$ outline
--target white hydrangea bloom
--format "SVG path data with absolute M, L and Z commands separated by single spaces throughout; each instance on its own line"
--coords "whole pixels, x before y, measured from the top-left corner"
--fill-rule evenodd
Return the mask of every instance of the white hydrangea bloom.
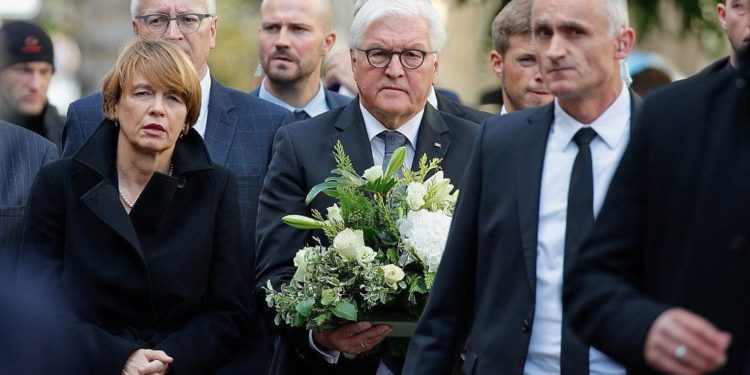
M 399 232 L 406 243 L 414 248 L 417 255 L 420 259 L 427 267 L 430 272 L 436 272 L 445 247 L 452 218 L 442 212 L 433 212 L 426 210 L 421 210 L 417 211 L 409 211 L 406 217 L 399 219 L 398 224 Z

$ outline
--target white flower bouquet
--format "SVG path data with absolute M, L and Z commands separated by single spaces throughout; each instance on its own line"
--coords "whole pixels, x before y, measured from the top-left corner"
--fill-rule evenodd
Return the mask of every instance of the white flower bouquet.
M 423 155 L 415 172 L 403 167 L 400 178 L 398 171 L 407 156 L 403 146 L 395 151 L 385 172 L 380 164 L 368 169 L 360 176 L 356 173 L 341 144 L 337 143 L 334 150 L 337 166 L 332 176 L 313 188 L 305 199 L 308 204 L 320 193 L 334 197 L 338 202 L 328 209 L 325 218 L 320 212 L 312 211 L 312 217 L 289 215 L 283 218 L 285 223 L 299 229 L 322 231 L 331 246 L 323 246 L 318 238 L 315 244 L 299 250 L 294 259 L 296 271 L 291 281 L 274 290 L 270 283 L 266 287 L 266 303 L 276 311 L 275 324 L 313 329 L 366 319 L 395 311 L 408 313 L 414 321 L 422 311 L 444 249 L 458 193 L 439 169 L 440 158 L 429 161 Z

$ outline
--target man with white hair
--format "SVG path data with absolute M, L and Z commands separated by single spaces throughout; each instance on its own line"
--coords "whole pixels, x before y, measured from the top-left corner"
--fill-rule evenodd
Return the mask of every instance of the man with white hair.
M 567 317 L 562 310 L 562 283 L 582 235 L 593 221 L 630 136 L 630 116 L 637 101 L 619 77 L 621 62 L 633 48 L 636 33 L 628 25 L 626 0 L 535 0 L 532 6 L 532 31 L 543 81 L 556 99 L 550 104 L 491 118 L 483 125 L 467 170 L 449 238 L 431 294 L 408 351 L 404 374 L 448 374 L 454 357 L 469 336 L 462 370 L 468 374 L 497 374 L 500 368 L 504 374 L 625 374 L 624 369 L 601 353 L 584 345 L 570 330 Z
M 312 187 L 324 181 L 335 167 L 333 151 L 335 143 L 340 140 L 358 174 L 376 164 L 387 164 L 390 156 L 397 147 L 404 146 L 407 151 L 404 167 L 416 168 L 420 157 L 442 158 L 441 165 L 446 176 L 458 187 L 478 128 L 476 124 L 436 110 L 426 101 L 439 67 L 438 55 L 446 40 L 446 33 L 433 6 L 427 0 L 369 0 L 358 12 L 351 27 L 350 53 L 354 75 L 360 94 L 357 100 L 311 119 L 279 128 L 274 143 L 274 153 L 261 196 L 258 214 L 256 288 L 258 300 L 266 299 L 262 288 L 269 280 L 275 288 L 290 280 L 294 270 L 293 259 L 297 251 L 312 240 L 313 232 L 290 228 L 280 220 L 286 214 L 310 215 L 312 210 L 324 211 L 334 203 L 331 198 L 321 194 L 306 207 L 305 197 Z M 302 329 L 286 329 L 277 343 L 272 374 L 400 374 L 400 360 L 383 364 L 380 350 L 387 351 L 387 345 L 379 345 L 391 330 L 389 326 L 358 322 L 330 331 L 309 332 Z
M 168 39 L 182 47 L 191 58 L 200 79 L 202 100 L 199 118 L 193 127 L 203 138 L 212 160 L 230 170 L 238 181 L 246 266 L 251 276 L 255 258 L 254 241 L 256 212 L 259 193 L 270 159 L 273 136 L 278 128 L 284 123 L 293 121 L 293 117 L 285 109 L 245 93 L 225 87 L 212 77 L 207 61 L 211 50 L 215 47 L 219 21 L 216 9 L 216 0 L 131 0 L 130 6 L 132 30 L 137 37 Z M 104 120 L 101 91 L 73 102 L 69 107 L 63 133 L 63 158 L 75 157 L 78 150 Z M 254 353 L 259 354 L 256 360 L 248 360 L 244 372 L 263 373 L 268 365 L 263 363 L 269 355 L 267 348 L 250 348 L 247 342 L 242 354 L 247 357 Z

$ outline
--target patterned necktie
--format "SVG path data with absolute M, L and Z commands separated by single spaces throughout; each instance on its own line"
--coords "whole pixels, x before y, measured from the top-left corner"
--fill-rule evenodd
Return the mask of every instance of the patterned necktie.
M 382 167 L 385 172 L 394 152 L 398 147 L 405 146 L 408 140 L 404 135 L 397 131 L 384 131 L 376 135 L 383 140 L 385 144 L 385 149 Z M 398 172 L 400 175 L 400 167 Z
M 577 132 L 573 139 L 578 146 L 578 153 L 575 159 L 571 173 L 568 199 L 564 253 L 563 280 L 574 258 L 583 233 L 594 222 L 593 203 L 593 179 L 591 150 L 589 144 L 597 135 L 596 131 L 587 126 Z M 588 346 L 581 341 L 570 328 L 568 317 L 563 313 L 562 322 L 561 371 L 561 375 L 589 374 L 589 353 Z

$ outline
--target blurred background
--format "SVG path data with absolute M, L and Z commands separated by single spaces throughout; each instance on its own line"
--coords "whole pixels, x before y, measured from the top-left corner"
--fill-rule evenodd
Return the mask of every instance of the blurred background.
M 132 36 L 128 0 L 0 0 L 0 22 L 12 19 L 24 19 L 42 24 L 54 38 L 57 70 L 50 91 L 50 100 L 64 113 L 71 101 L 100 89 L 102 77 L 113 64 L 120 44 Z M 630 19 L 638 34 L 635 53 L 628 62 L 636 83 L 651 86 L 693 74 L 715 59 L 728 53 L 728 43 L 716 19 L 715 8 L 718 0 L 628 0 L 631 10 Z M 439 85 L 456 91 L 464 103 L 493 111 L 492 96 L 499 90 L 499 82 L 490 70 L 488 55 L 491 48 L 490 27 L 492 20 L 506 0 L 432 0 L 442 16 L 449 34 L 449 40 L 441 55 Z M 258 83 L 254 76 L 258 62 L 258 33 L 260 0 L 217 0 L 219 25 L 216 48 L 208 59 L 212 74 L 224 85 L 249 92 Z M 352 17 L 352 0 L 332 0 L 335 11 L 335 27 L 338 34 L 335 50 L 348 48 L 348 32 Z

